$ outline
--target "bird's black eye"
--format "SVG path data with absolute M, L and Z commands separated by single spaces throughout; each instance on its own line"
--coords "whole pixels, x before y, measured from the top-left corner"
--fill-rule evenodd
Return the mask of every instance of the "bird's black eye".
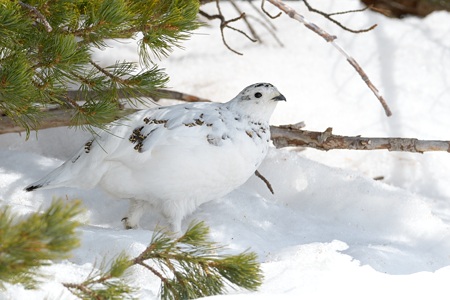
M 262 94 L 258 92 L 253 95 L 257 98 L 263 97 L 262 96 Z

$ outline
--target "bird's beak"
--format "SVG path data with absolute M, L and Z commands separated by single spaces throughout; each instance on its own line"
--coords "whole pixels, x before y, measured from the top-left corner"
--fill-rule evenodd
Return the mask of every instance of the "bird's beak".
M 286 98 L 281 94 L 273 98 L 272 99 L 272 100 L 277 101 L 286 101 Z

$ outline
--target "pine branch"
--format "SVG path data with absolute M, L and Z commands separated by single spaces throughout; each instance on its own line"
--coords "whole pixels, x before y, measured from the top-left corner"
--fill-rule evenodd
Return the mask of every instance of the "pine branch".
M 141 266 L 149 271 L 161 281 L 160 295 L 162 299 L 191 299 L 225 293 L 227 287 L 239 287 L 254 290 L 262 284 L 262 274 L 255 254 L 247 252 L 236 255 L 220 255 L 216 253 L 223 248 L 207 239 L 209 231 L 204 222 L 192 224 L 183 235 L 177 238 L 170 234 L 160 231 L 155 233 L 148 247 L 139 255 L 131 260 L 122 253 L 111 265 L 110 269 L 105 272 L 98 272 L 81 283 L 64 283 L 63 285 L 80 298 L 87 299 L 123 299 L 123 297 L 131 297 L 130 293 L 135 290 L 125 283 L 123 277 L 126 271 L 132 266 Z
M 66 92 L 68 93 L 58 100 L 63 102 L 67 105 L 61 106 L 57 105 L 55 106 L 41 107 L 40 110 L 43 116 L 35 126 L 35 129 L 43 129 L 66 126 L 83 125 L 81 120 L 77 123 L 73 121 L 76 111 L 83 109 L 77 102 L 87 101 L 98 96 L 98 92 L 92 91 L 88 91 L 84 92 L 79 90 Z M 139 98 L 150 98 L 157 102 L 162 99 L 178 100 L 188 102 L 210 102 L 210 100 L 198 97 L 194 95 L 188 94 L 182 92 L 164 89 L 157 89 L 153 91 L 139 91 L 133 92 L 134 97 Z M 0 134 L 26 131 L 25 127 L 17 123 L 5 114 L 0 112 Z M 125 109 L 122 108 L 109 117 L 111 122 L 125 116 L 137 110 L 129 108 Z M 117 97 L 121 99 L 129 96 L 130 92 L 127 90 L 118 88 L 116 91 Z M 105 91 L 106 95 L 110 92 Z
M 433 151 L 443 151 L 450 152 L 450 141 L 428 140 L 419 140 L 415 138 L 373 138 L 357 136 L 353 137 L 336 135 L 332 134 L 332 128 L 329 128 L 323 132 L 306 131 L 301 129 L 294 125 L 283 125 L 281 126 L 271 126 L 271 136 L 274 144 L 277 148 L 288 147 L 308 147 L 326 151 L 335 149 L 358 150 L 378 150 L 385 149 L 389 151 L 396 151 L 418 153 Z
M 28 136 L 31 129 L 36 129 L 43 114 L 38 107 L 53 104 L 65 105 L 76 110 L 74 121 L 99 126 L 111 120 L 120 110 L 117 91 L 128 101 L 136 101 L 133 92 L 150 93 L 166 85 L 168 78 L 153 62 L 153 57 L 166 56 L 195 30 L 200 24 L 196 19 L 199 3 L 194 0 L 143 1 L 137 0 L 114 0 L 110 1 L 94 0 L 85 2 L 45 1 L 35 2 L 31 5 L 22 1 L 5 1 L 0 10 L 0 34 L 2 38 L 0 42 L 0 110 L 9 116 L 17 125 L 25 128 Z M 141 72 L 137 72 L 135 63 L 123 62 L 104 68 L 93 62 L 91 47 L 103 49 L 111 39 L 138 38 L 138 50 L 141 62 L 146 68 Z M 67 97 L 67 89 L 77 85 L 84 94 L 85 104 L 79 104 L 76 98 Z
M 67 203 L 62 200 L 52 201 L 52 205 L 41 214 L 35 213 L 24 219 L 19 219 L 15 214 L 11 213 L 9 208 L 3 208 L 0 212 L 0 288 L 2 288 L 2 283 L 21 284 L 28 288 L 34 288 L 39 281 L 39 278 L 43 276 L 40 271 L 41 266 L 49 265 L 51 260 L 67 258 L 70 251 L 79 246 L 79 239 L 75 230 L 80 224 L 72 219 L 82 212 L 80 201 L 74 201 Z
M 68 290 L 78 297 L 82 299 L 108 300 L 113 299 L 121 300 L 124 299 L 134 299 L 133 294 L 137 289 L 129 285 L 125 277 L 128 270 L 131 265 L 129 257 L 122 253 L 113 261 L 107 271 L 93 271 L 86 280 L 81 283 L 62 283 Z M 104 269 L 103 265 L 100 269 Z
M 337 37 L 330 34 L 319 27 L 315 24 L 305 19 L 304 16 L 295 11 L 295 10 L 280 0 L 266 0 L 284 12 L 290 17 L 300 22 L 306 27 L 323 38 L 327 42 L 331 43 L 347 60 L 352 67 L 356 70 L 363 80 L 379 101 L 383 108 L 387 116 L 391 116 L 392 112 L 384 99 L 377 89 L 373 84 L 365 72 L 355 59 L 351 56 L 337 43 L 335 41 Z M 273 17 L 269 13 L 268 16 Z

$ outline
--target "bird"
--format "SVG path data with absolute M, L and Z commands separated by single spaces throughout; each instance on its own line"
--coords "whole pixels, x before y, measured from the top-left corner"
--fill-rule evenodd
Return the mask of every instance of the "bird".
M 122 220 L 125 229 L 139 228 L 139 222 L 145 211 L 152 209 L 163 215 L 171 226 L 172 232 L 180 232 L 181 224 L 185 217 L 193 213 L 201 204 L 224 196 L 245 183 L 255 172 L 267 154 L 270 143 L 270 133 L 269 120 L 279 101 L 287 100 L 271 83 L 255 83 L 243 89 L 236 97 L 225 103 L 211 102 L 200 102 L 163 106 L 141 110 L 115 122 L 108 124 L 107 129 L 94 134 L 71 158 L 39 180 L 25 187 L 25 191 L 66 187 L 89 189 L 99 186 L 105 191 L 115 197 L 130 200 L 128 212 Z

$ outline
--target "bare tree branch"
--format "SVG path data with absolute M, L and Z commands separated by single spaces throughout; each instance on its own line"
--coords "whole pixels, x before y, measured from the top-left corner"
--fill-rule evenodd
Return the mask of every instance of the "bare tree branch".
M 45 129 L 66 126 L 72 126 L 74 125 L 72 120 L 75 114 L 76 110 L 74 109 L 64 109 L 59 107 L 57 108 L 47 109 L 43 109 L 46 113 L 40 121 L 39 119 L 38 130 Z M 11 133 L 20 133 L 26 130 L 14 121 L 9 117 L 4 115 L 0 115 L 0 134 Z M 134 109 L 124 109 L 114 118 L 117 119 L 129 114 L 138 110 Z
M 226 41 L 224 34 L 224 28 L 228 28 L 237 32 L 243 35 L 251 41 L 253 42 L 257 42 L 258 41 L 252 38 L 248 35 L 248 34 L 241 30 L 236 28 L 229 25 L 230 23 L 235 22 L 244 18 L 245 17 L 245 13 L 241 13 L 238 17 L 232 19 L 226 20 L 222 12 L 219 4 L 219 0 L 216 0 L 216 5 L 218 12 L 218 14 L 213 15 L 209 15 L 209 14 L 201 10 L 199 10 L 199 14 L 205 17 L 210 20 L 219 19 L 220 21 L 220 29 L 223 43 L 229 50 L 239 55 L 244 55 L 230 47 Z
M 328 42 L 332 44 L 347 60 L 350 64 L 358 73 L 369 88 L 374 94 L 377 98 L 381 104 L 387 116 L 391 116 L 392 112 L 384 99 L 381 95 L 378 90 L 373 84 L 365 72 L 355 59 L 348 54 L 340 45 L 335 42 L 336 36 L 331 35 L 313 23 L 312 23 L 307 20 L 300 14 L 280 0 L 266 0 L 284 12 L 290 17 L 300 22 L 306 27 L 323 38 Z
M 421 140 L 414 138 L 381 138 L 354 136 L 347 136 L 333 135 L 331 127 L 323 132 L 309 131 L 301 129 L 297 123 L 296 125 L 289 125 L 271 126 L 271 138 L 276 148 L 291 147 L 308 147 L 326 151 L 335 149 L 356 150 L 379 150 L 384 149 L 392 151 L 419 153 L 434 151 L 441 151 L 450 152 L 450 141 L 434 140 Z M 39 129 L 42 129 L 65 126 L 71 126 L 71 119 L 74 113 L 73 109 L 58 109 L 49 110 L 39 125 Z M 0 134 L 16 132 L 23 132 L 25 129 L 14 123 L 11 119 L 6 116 L 0 116 Z M 137 111 L 136 109 L 125 109 L 118 117 Z M 255 174 L 260 178 L 267 184 L 266 180 Z
M 165 89 L 157 89 L 156 91 L 148 92 L 136 92 L 135 97 L 147 97 L 152 99 L 157 102 L 161 99 L 165 99 L 178 100 L 188 102 L 211 102 L 210 100 L 202 98 L 192 95 L 176 91 Z M 81 93 L 78 91 L 68 91 L 67 96 L 72 99 L 77 99 L 80 101 L 84 101 L 95 96 L 99 92 L 90 91 L 86 93 Z M 124 98 L 130 96 L 126 92 L 121 89 L 118 89 L 118 98 Z
M 249 22 L 247 18 L 248 17 L 240 8 L 236 3 L 234 0 L 230 0 L 230 2 L 234 9 L 241 15 L 243 15 L 243 17 L 242 19 L 246 25 L 248 29 L 252 35 L 254 40 L 258 41 L 258 42 L 262 43 L 262 40 Z
M 336 135 L 332 134 L 332 128 L 329 128 L 323 132 L 306 131 L 301 129 L 294 125 L 284 125 L 280 126 L 271 126 L 271 137 L 276 148 L 289 147 L 308 147 L 326 151 L 334 149 L 359 150 L 378 150 L 385 149 L 389 151 L 396 151 L 417 153 L 421 153 L 431 151 L 443 151 L 450 152 L 450 141 L 428 140 L 419 140 L 415 138 L 377 138 L 356 136 L 352 137 Z
M 265 12 L 261 11 L 263 10 L 261 9 L 254 4 L 252 0 L 246 0 L 246 1 L 260 17 L 265 21 L 266 21 L 266 24 L 271 27 L 271 29 L 275 31 L 276 29 L 275 25 L 271 22 L 270 23 L 270 19 Z
M 276 15 L 272 15 L 266 10 L 264 6 L 265 2 L 265 0 L 262 0 L 261 3 L 261 9 L 269 18 L 274 19 L 275 19 L 281 16 L 283 14 L 280 12 Z
M 80 108 L 79 104 L 72 99 L 76 99 L 79 101 L 84 101 L 88 98 L 92 98 L 98 92 L 90 91 L 86 93 L 82 93 L 79 91 L 68 91 L 66 95 L 61 100 L 70 108 L 64 108 L 57 106 L 43 107 L 41 111 L 46 112 L 39 124 L 39 129 L 44 129 L 65 126 L 69 126 L 73 125 L 71 121 L 75 113 L 75 110 Z M 145 93 L 141 92 L 136 94 L 136 97 L 146 97 L 151 98 L 155 101 L 159 101 L 161 99 L 168 99 L 189 102 L 211 102 L 209 100 L 185 93 L 164 89 L 157 89 L 157 91 Z M 0 134 L 18 132 L 22 132 L 26 130 L 16 123 L 10 118 L 0 111 Z M 125 109 L 116 116 L 119 118 L 125 115 L 137 111 L 134 109 Z M 124 98 L 127 94 L 120 89 L 119 88 L 118 93 L 119 98 Z
M 340 22 L 333 18 L 333 16 L 338 15 L 361 12 L 365 11 L 371 7 L 367 6 L 366 7 L 362 9 L 345 11 L 333 13 L 326 13 L 322 11 L 316 9 L 311 6 L 307 0 L 303 0 L 303 2 L 308 9 L 310 11 L 319 14 L 323 16 L 330 21 L 334 23 L 343 29 L 350 32 L 355 33 L 362 33 L 370 31 L 374 29 L 377 25 L 378 24 L 375 24 L 367 28 L 358 30 L 351 29 Z
M 246 0 L 254 10 L 255 9 L 259 16 L 253 16 L 242 11 L 240 7 L 235 0 L 230 0 L 230 3 L 235 10 L 239 13 L 239 16 L 232 19 L 226 19 L 223 14 L 218 0 L 206 1 L 201 1 L 202 4 L 207 3 L 214 1 L 216 5 L 218 13 L 213 15 L 211 15 L 202 10 L 199 10 L 199 14 L 207 18 L 208 20 L 212 20 L 216 19 L 220 20 L 220 29 L 222 40 L 227 49 L 239 55 L 243 55 L 242 53 L 237 51 L 230 46 L 226 40 L 224 33 L 226 28 L 233 30 L 241 34 L 251 41 L 254 42 L 263 42 L 263 41 L 249 20 L 250 19 L 257 22 L 261 25 L 268 31 L 280 46 L 283 46 L 283 44 L 276 35 L 275 31 L 276 29 L 274 25 L 270 21 L 267 17 L 267 12 L 263 13 L 260 9 L 256 8 L 254 4 L 250 0 Z M 246 25 L 250 34 L 250 35 L 244 31 L 234 27 L 229 24 L 237 21 L 242 20 Z M 265 9 L 262 7 L 263 11 Z
M 276 34 L 276 33 L 273 28 L 273 26 L 269 26 L 268 24 L 272 24 L 273 23 L 267 22 L 266 23 L 259 19 L 251 15 L 247 15 L 248 18 L 253 20 L 257 22 L 267 30 L 278 44 L 280 45 L 278 46 L 284 47 L 284 45 L 281 40 L 280 40 Z

